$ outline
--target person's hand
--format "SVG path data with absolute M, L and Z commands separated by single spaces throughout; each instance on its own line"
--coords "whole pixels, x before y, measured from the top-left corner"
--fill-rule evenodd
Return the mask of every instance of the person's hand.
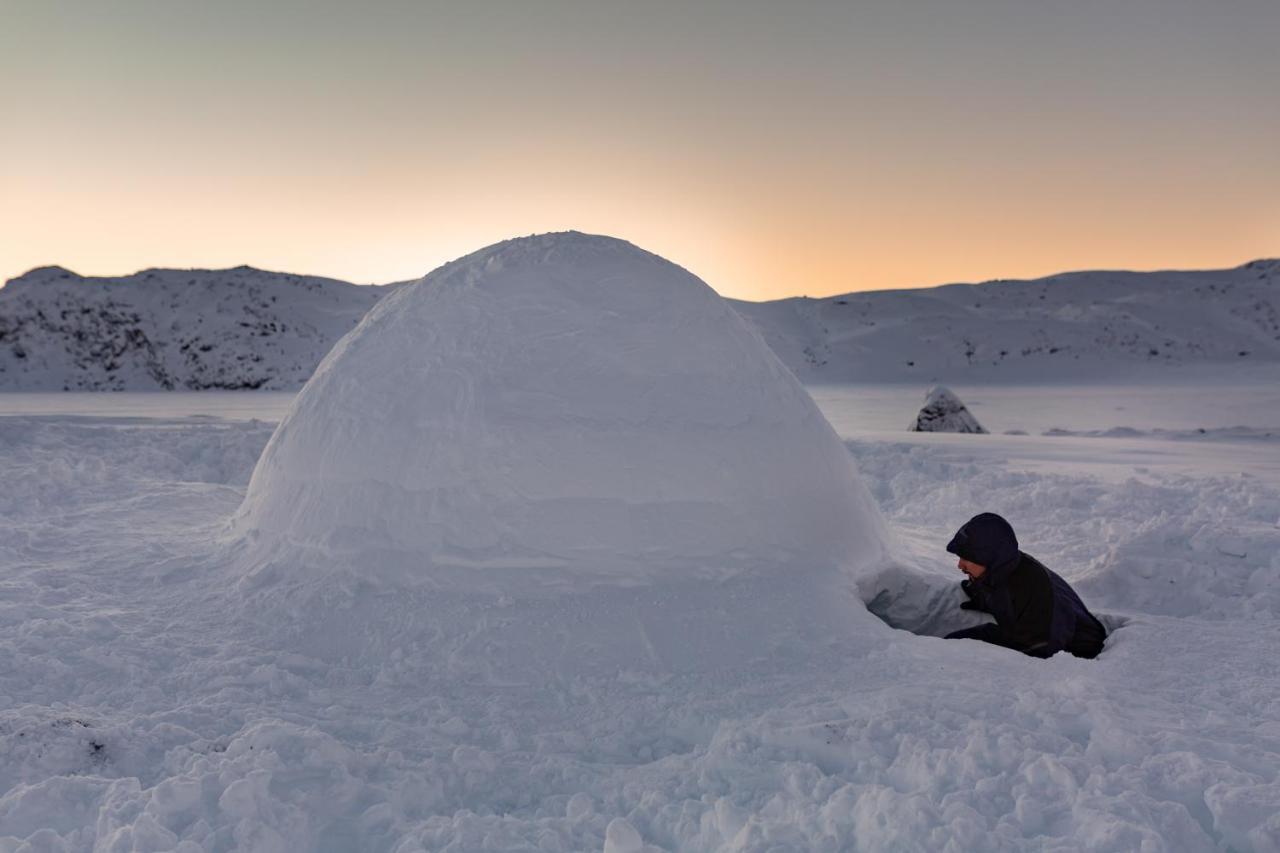
M 981 612 L 986 612 L 982 602 L 981 590 L 974 585 L 974 581 L 967 579 L 959 583 L 967 599 L 960 603 L 960 609 Z

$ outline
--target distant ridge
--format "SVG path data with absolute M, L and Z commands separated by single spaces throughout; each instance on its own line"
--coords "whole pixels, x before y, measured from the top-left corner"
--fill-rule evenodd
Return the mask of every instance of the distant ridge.
M 1138 272 L 1110 271 L 1071 272 L 1032 280 L 1003 280 L 911 290 L 862 292 L 820 299 L 794 298 L 762 303 L 729 300 L 758 330 L 777 355 L 805 382 L 935 382 L 1102 378 L 1121 370 L 1200 364 L 1280 363 L 1280 259 L 1260 259 L 1226 270 Z M 265 271 L 246 266 L 220 270 L 149 269 L 124 277 L 85 277 L 58 266 L 45 266 L 10 280 L 0 291 L 0 391 L 111 390 L 297 389 L 307 380 L 324 354 L 385 294 L 402 285 L 360 286 L 334 279 Z
M 927 289 L 863 292 L 819 299 L 795 298 L 763 303 L 734 302 L 736 309 L 754 323 L 781 359 L 807 382 L 878 381 L 1034 380 L 1048 378 L 1099 378 L 1117 369 L 1209 363 L 1280 362 L 1280 260 L 1263 258 L 1226 270 L 1138 272 L 1112 271 L 1070 272 L 1032 280 L 1000 280 L 977 284 L 950 284 Z
M 8 282 L 0 292 L 0 390 L 130 390 L 293 389 L 302 385 L 337 338 L 353 327 L 385 291 L 325 278 L 269 272 L 245 266 L 222 270 L 148 269 L 126 277 L 86 278 L 58 266 L 40 267 Z

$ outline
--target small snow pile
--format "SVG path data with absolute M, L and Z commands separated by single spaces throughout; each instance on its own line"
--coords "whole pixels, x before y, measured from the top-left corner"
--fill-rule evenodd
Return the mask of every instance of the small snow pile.
M 593 646 L 667 665 L 672 658 L 715 658 L 698 637 L 731 656 L 777 648 L 768 625 L 832 642 L 863 616 L 851 592 L 853 573 L 882 564 L 886 555 L 883 522 L 846 449 L 804 389 L 732 308 L 692 273 L 618 239 L 570 233 L 507 240 L 451 263 L 380 302 L 333 350 L 295 400 L 262 455 L 235 523 L 250 554 L 245 590 L 309 584 L 314 602 L 347 597 L 352 632 L 395 621 L 389 612 L 413 600 L 428 612 L 402 614 L 406 631 L 429 624 L 437 637 L 451 630 L 522 623 L 499 642 L 489 633 L 474 645 L 524 645 L 531 660 L 548 658 L 534 634 L 574 655 Z M 305 620 L 304 595 L 275 596 Z M 470 613 L 498 602 L 503 612 Z
M 944 386 L 936 386 L 927 393 L 925 404 L 910 427 L 910 431 L 927 432 L 943 432 L 984 434 L 987 432 L 954 393 Z

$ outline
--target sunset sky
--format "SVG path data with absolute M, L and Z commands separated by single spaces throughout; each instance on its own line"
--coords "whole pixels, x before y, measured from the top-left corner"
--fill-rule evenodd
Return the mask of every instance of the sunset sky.
M 905 0 L 831 3 L 681 2 L 79 2 L 0 0 L 0 280 L 51 263 L 85 274 L 116 275 L 151 266 L 254 266 L 376 283 L 421 276 L 442 262 L 506 237 L 568 228 L 623 237 L 687 267 L 725 295 L 751 299 L 1042 275 L 1070 269 L 1224 267 L 1280 253 L 1280 3 L 1275 0 Z

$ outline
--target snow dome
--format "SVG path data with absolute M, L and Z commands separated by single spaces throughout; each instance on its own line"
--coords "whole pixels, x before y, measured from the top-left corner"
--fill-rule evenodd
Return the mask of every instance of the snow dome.
M 735 579 L 751 587 L 756 616 L 724 616 L 731 623 L 789 610 L 796 621 L 816 620 L 817 627 L 852 618 L 841 597 L 854 573 L 885 561 L 884 526 L 849 454 L 804 389 L 733 309 L 703 282 L 678 266 L 621 240 L 570 232 L 505 241 L 455 261 L 384 298 L 328 355 L 293 403 L 260 458 L 234 526 L 255 557 L 248 573 L 261 581 L 342 575 L 374 588 L 527 597 L 612 588 L 680 590 L 685 606 L 721 611 Z M 667 620 L 683 606 L 666 599 Z M 692 620 L 717 621 L 708 611 Z

